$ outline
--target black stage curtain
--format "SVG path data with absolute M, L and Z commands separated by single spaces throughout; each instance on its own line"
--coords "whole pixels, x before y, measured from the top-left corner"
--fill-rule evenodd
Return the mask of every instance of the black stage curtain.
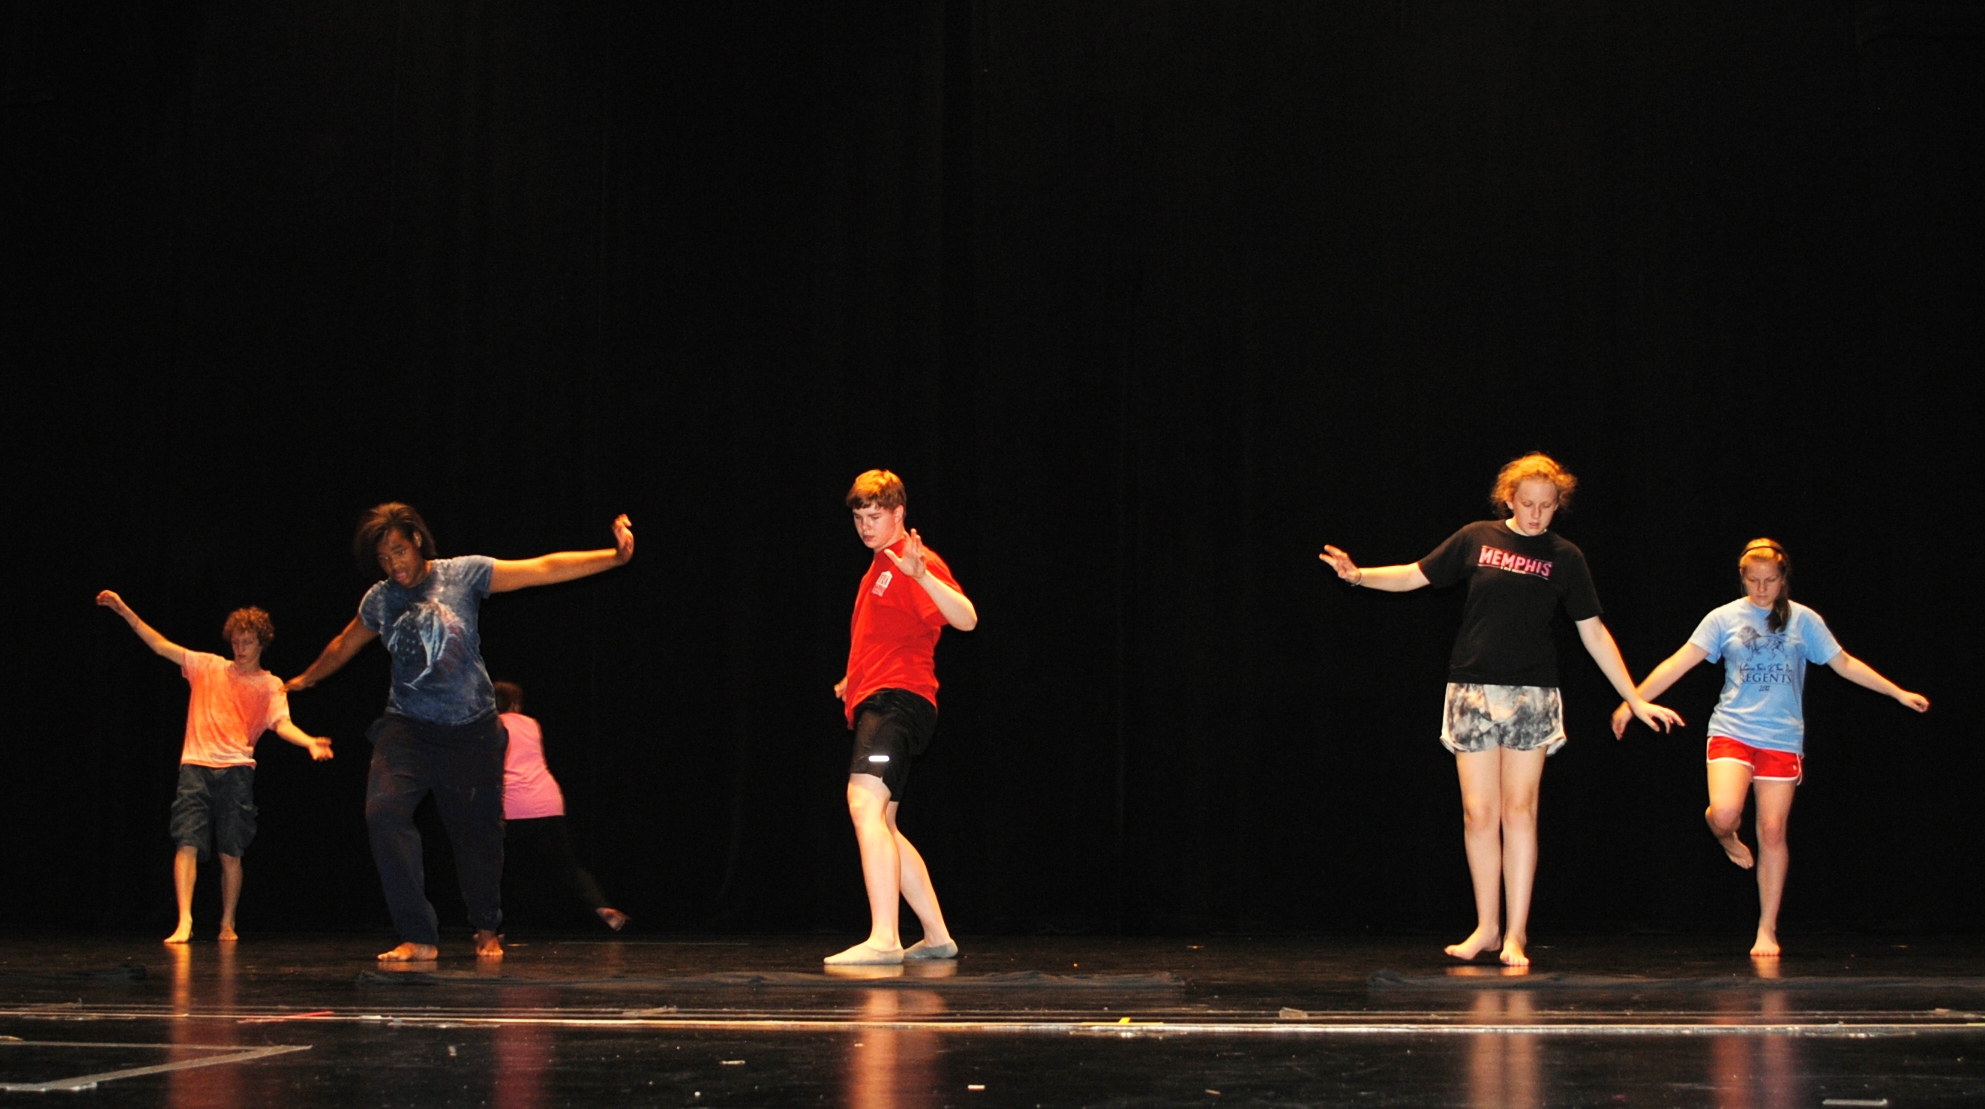
M 1796 591 L 1871 665 L 1938 702 L 1927 718 L 1816 672 L 1785 926 L 1966 927 L 1976 919 L 1980 751 L 1963 724 L 1976 599 L 1960 493 L 1973 487 L 1971 370 L 1980 287 L 1980 30 L 1977 4 L 1482 4 L 1461 0 L 628 4 L 112 2 L 5 6 L 6 296 L 17 601 L 6 924 L 155 924 L 170 905 L 165 825 L 185 684 L 90 597 L 113 586 L 169 637 L 217 651 L 222 615 L 251 602 L 276 614 L 272 668 L 293 675 L 348 620 L 366 583 L 346 550 L 355 515 L 386 498 L 420 505 L 447 552 L 517 557 L 606 543 L 613 513 L 636 518 L 640 557 L 611 576 L 491 600 L 483 629 L 492 673 L 525 684 L 585 858 L 626 910 L 656 928 L 858 929 L 866 914 L 841 795 L 846 739 L 832 695 L 864 560 L 839 499 L 857 471 L 886 465 L 908 479 L 911 522 L 950 560 L 984 620 L 941 646 L 941 733 L 904 810 L 957 930 L 1465 929 L 1470 913 L 1452 761 L 1434 741 L 1457 593 L 1380 596 L 1339 587 L 1314 556 L 1329 541 L 1371 564 L 1414 560 L 1485 508 L 1493 470 L 1524 450 L 1551 450 L 1585 479 L 1559 530 L 1584 547 L 1629 665 L 1642 674 L 1737 590 L 1733 556 L 1754 535 L 1777 537 L 1797 558 Z M 1562 928 L 1746 928 L 1755 896 L 1702 830 L 1701 731 L 1718 684 L 1706 668 L 1673 691 L 1686 732 L 1609 737 L 1613 694 L 1563 629 L 1570 744 L 1549 767 L 1534 937 Z M 386 661 L 376 649 L 292 709 L 341 752 L 327 768 L 266 740 L 243 927 L 373 926 L 384 920 L 361 824 L 366 725 L 382 704 Z

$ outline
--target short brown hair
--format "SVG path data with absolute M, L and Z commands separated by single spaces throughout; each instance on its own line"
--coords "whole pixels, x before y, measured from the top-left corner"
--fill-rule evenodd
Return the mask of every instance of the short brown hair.
M 362 516 L 353 541 L 353 553 L 362 572 L 372 572 L 377 567 L 377 546 L 389 530 L 399 532 L 413 544 L 423 559 L 432 560 L 437 557 L 431 532 L 419 512 L 410 506 L 399 502 L 387 502 L 375 506 Z
M 523 706 L 523 693 L 520 684 L 506 681 L 494 682 L 494 699 L 499 713 L 521 713 Z
M 889 470 L 875 469 L 863 473 L 856 478 L 846 497 L 846 507 L 855 509 L 873 506 L 889 509 L 905 506 L 908 498 L 901 478 Z
M 241 631 L 249 631 L 256 635 L 262 648 L 266 649 L 276 635 L 269 613 L 257 607 L 251 606 L 238 609 L 229 614 L 224 623 L 223 637 L 231 643 L 234 635 Z
M 1521 484 L 1527 481 L 1542 480 L 1551 482 L 1557 488 L 1559 509 L 1568 509 L 1578 483 L 1578 479 L 1548 455 L 1534 452 L 1509 462 L 1500 470 L 1490 495 L 1492 506 L 1498 517 L 1509 515 L 1509 502 L 1513 500 Z

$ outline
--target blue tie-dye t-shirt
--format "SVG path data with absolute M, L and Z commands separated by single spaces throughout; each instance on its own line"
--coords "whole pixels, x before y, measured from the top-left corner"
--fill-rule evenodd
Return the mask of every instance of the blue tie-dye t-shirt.
M 358 612 L 361 623 L 378 634 L 391 657 L 391 683 L 387 712 L 420 721 L 449 725 L 465 724 L 495 713 L 493 687 L 480 653 L 479 605 L 489 595 L 494 559 L 482 556 L 430 560 L 426 577 L 410 590 L 389 580 L 376 583 L 363 598 Z
M 1707 729 L 1710 736 L 1726 736 L 1758 748 L 1802 754 L 1804 731 L 1802 699 L 1806 664 L 1829 664 L 1842 650 L 1819 615 L 1808 607 L 1790 601 L 1787 625 L 1780 633 L 1768 630 L 1769 612 L 1742 598 L 1711 611 L 1700 624 L 1688 642 L 1706 652 L 1709 662 L 1723 661 L 1726 670 L 1724 687 Z

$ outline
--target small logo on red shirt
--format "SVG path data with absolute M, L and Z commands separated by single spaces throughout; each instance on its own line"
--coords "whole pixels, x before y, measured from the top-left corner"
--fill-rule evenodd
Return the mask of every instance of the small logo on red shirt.
M 892 580 L 892 571 L 884 570 L 878 577 L 875 584 L 870 591 L 872 595 L 880 597 L 885 593 Z
M 1534 576 L 1549 580 L 1554 565 L 1551 561 L 1532 558 L 1494 547 L 1484 546 L 1479 549 L 1478 565 Z

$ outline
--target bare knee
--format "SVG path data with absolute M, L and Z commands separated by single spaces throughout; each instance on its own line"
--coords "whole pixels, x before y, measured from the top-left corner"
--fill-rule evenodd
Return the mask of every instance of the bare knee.
M 1500 827 L 1503 821 L 1503 807 L 1495 801 L 1481 801 L 1465 799 L 1463 807 L 1464 826 L 1470 830 L 1493 829 Z
M 1783 820 L 1761 820 L 1757 823 L 1757 835 L 1761 847 L 1767 849 L 1784 849 L 1787 841 L 1787 822 Z
M 887 788 L 879 778 L 863 775 L 851 776 L 847 791 L 847 799 L 851 820 L 857 824 L 881 823 L 886 825 L 889 796 Z
M 1706 810 L 1705 817 L 1713 830 L 1720 835 L 1730 834 L 1736 831 L 1741 822 L 1743 811 L 1742 805 L 1734 807 L 1713 804 Z

